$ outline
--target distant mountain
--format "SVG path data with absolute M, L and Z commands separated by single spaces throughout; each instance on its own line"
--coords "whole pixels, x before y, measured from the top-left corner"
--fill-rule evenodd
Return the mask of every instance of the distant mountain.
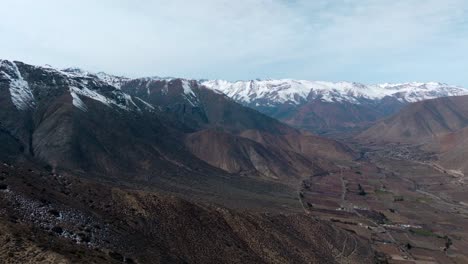
M 462 95 L 468 94 L 468 90 L 464 88 L 441 83 L 415 83 L 366 85 L 358 83 L 344 82 L 333 83 L 329 82 L 283 79 L 285 80 L 259 80 L 230 82 L 217 80 L 211 81 L 201 81 L 202 85 L 224 93 L 238 102 L 299 128 L 307 129 L 316 132 L 323 133 L 347 130 L 366 125 L 379 119 L 395 113 L 407 104 L 424 100 L 442 97 Z
M 158 90 L 161 96 L 155 103 L 165 105 L 171 105 L 174 101 L 164 101 L 169 98 L 173 100 L 183 100 L 191 105 L 200 103 L 191 89 L 193 85 L 206 87 L 218 93 L 224 94 L 236 102 L 259 111 L 269 116 L 282 121 L 294 127 L 318 133 L 330 133 L 348 131 L 365 128 L 377 120 L 387 117 L 397 112 L 407 104 L 424 100 L 450 96 L 468 95 L 468 90 L 463 87 L 434 82 L 425 83 L 413 82 L 409 83 L 368 85 L 351 82 L 330 82 L 283 79 L 279 80 L 256 80 L 231 82 L 219 80 L 202 80 L 198 81 L 167 77 L 149 77 L 133 79 L 121 76 L 115 76 L 101 72 L 93 73 L 77 68 L 60 69 L 61 73 L 81 79 L 93 79 L 118 89 L 126 89 L 138 86 L 140 98 L 148 90 Z M 183 84 L 177 92 L 167 90 L 169 85 L 178 81 Z M 157 95 L 152 93 L 153 101 Z M 55 70 L 51 67 L 47 66 L 50 70 Z

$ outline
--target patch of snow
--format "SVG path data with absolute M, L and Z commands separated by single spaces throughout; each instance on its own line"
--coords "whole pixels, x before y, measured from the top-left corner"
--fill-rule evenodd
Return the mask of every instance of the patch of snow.
M 74 86 L 70 86 L 70 92 L 73 98 L 73 105 L 80 109 L 84 111 L 83 106 L 87 108 L 83 102 L 80 97 L 87 97 L 94 100 L 102 103 L 109 107 L 113 105 L 128 111 L 132 109 L 128 105 L 133 105 L 137 110 L 138 108 L 129 95 L 124 93 L 119 93 L 119 95 L 122 95 L 125 100 L 126 104 L 120 104 L 115 100 L 111 98 L 105 96 L 101 94 L 94 90 L 92 90 L 86 87 L 81 87 L 81 88 Z M 76 98 L 80 101 L 74 99 Z
M 126 105 L 133 105 L 136 109 L 140 110 L 138 106 L 136 105 L 131 96 L 125 93 L 123 93 L 124 99 L 125 97 Z
M 156 109 L 155 108 L 154 106 L 145 101 L 138 97 L 134 97 L 141 102 L 148 108 L 152 110 Z
M 162 94 L 165 95 L 167 95 L 169 91 L 168 88 L 168 83 L 166 82 L 162 90 Z M 149 95 L 149 90 L 148 93 Z
M 4 76 L 10 81 L 9 88 L 11 99 L 16 108 L 20 110 L 27 110 L 35 107 L 35 101 L 34 96 L 30 87 L 27 81 L 23 77 L 18 68 L 15 62 L 4 60 L 0 62 L 0 69 L 6 69 L 0 72 Z
M 114 87 L 121 90 L 121 86 L 125 83 L 131 79 L 121 76 L 117 76 L 109 74 L 102 72 L 94 73 L 80 69 L 81 68 L 65 68 L 67 69 L 57 70 L 61 73 L 68 76 L 68 77 L 89 78 L 93 78 L 98 80 L 104 83 Z M 86 79 L 82 81 L 87 81 Z
M 108 74 L 102 72 L 98 72 L 100 73 L 95 74 L 100 80 L 118 89 L 121 89 L 122 85 L 131 79 L 121 76 L 116 76 Z
M 191 88 L 191 87 L 188 81 L 186 80 L 182 80 L 182 85 L 184 92 L 185 95 L 188 95 L 195 96 L 195 94 Z
M 96 91 L 90 90 L 89 88 L 83 87 L 85 88 L 80 88 L 72 86 L 70 88 L 70 92 L 79 95 L 87 97 L 100 102 L 108 106 L 111 106 L 113 102 L 112 101 L 112 100 L 100 94 Z
M 191 87 L 190 82 L 187 80 L 182 80 L 182 85 L 184 96 L 187 100 L 192 106 L 197 106 L 199 103 L 198 99 L 196 95 L 193 91 Z
M 72 102 L 74 106 L 81 110 L 85 112 L 88 110 L 86 106 L 79 96 L 74 92 L 72 90 L 70 91 L 72 98 Z

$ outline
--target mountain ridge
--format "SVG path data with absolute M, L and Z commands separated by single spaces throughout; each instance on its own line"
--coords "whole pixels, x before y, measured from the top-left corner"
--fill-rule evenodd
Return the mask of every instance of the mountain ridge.
M 195 81 L 200 85 L 223 93 L 234 100 L 243 104 L 265 107 L 283 103 L 299 105 L 309 100 L 320 100 L 326 102 L 347 102 L 355 104 L 361 104 L 366 100 L 381 100 L 387 97 L 393 97 L 402 102 L 409 103 L 441 97 L 464 95 L 468 95 L 468 89 L 461 86 L 438 82 L 414 82 L 367 84 L 343 81 L 337 82 L 291 79 L 267 79 L 241 80 L 232 82 L 218 79 L 211 80 L 207 79 L 197 79 L 170 77 L 141 77 L 133 78 L 98 72 L 94 73 L 80 68 L 72 67 L 61 69 L 48 65 L 34 67 L 53 70 L 61 73 L 83 78 L 88 77 L 96 77 L 100 80 L 119 89 L 125 82 L 137 81 L 164 80 L 169 81 L 178 79 L 190 82 Z M 0 63 L 13 61 L 0 59 Z

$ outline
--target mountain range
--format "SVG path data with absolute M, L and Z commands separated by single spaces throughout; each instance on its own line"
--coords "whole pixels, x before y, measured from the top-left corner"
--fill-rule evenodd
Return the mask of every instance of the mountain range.
M 98 73 L 91 73 L 74 67 L 62 70 L 75 76 L 98 78 L 101 81 L 119 89 L 126 86 L 131 87 L 138 83 L 167 82 L 178 80 L 183 82 L 184 95 L 180 98 L 191 104 L 197 104 L 197 97 L 191 90 L 191 86 L 205 87 L 227 96 L 236 102 L 270 116 L 294 127 L 321 134 L 332 134 L 338 132 L 361 130 L 368 127 L 376 121 L 396 113 L 405 106 L 411 103 L 442 97 L 468 95 L 468 88 L 436 82 L 423 83 L 419 82 L 400 83 L 392 84 L 388 83 L 371 85 L 352 82 L 332 82 L 297 80 L 288 79 L 239 81 L 233 82 L 218 80 L 190 80 L 167 77 L 148 77 L 135 79 L 110 75 L 102 72 Z M 162 96 L 170 90 L 163 87 Z M 144 92 L 142 88 L 140 88 L 140 93 Z
M 152 77 L 134 79 L 101 73 L 91 73 L 77 68 L 57 69 L 48 66 L 42 67 L 4 60 L 0 62 L 1 108 L 1 124 L 2 137 L 12 138 L 20 147 L 22 154 L 32 156 L 56 170 L 64 169 L 76 172 L 115 176 L 127 179 L 150 179 L 157 181 L 174 174 L 183 175 L 199 174 L 208 175 L 230 174 L 249 175 L 248 179 L 265 179 L 292 186 L 305 176 L 334 168 L 333 161 L 354 159 L 357 155 L 342 143 L 292 128 L 295 127 L 320 132 L 366 126 L 403 108 L 401 114 L 384 121 L 363 133 L 361 137 L 384 139 L 407 137 L 421 140 L 435 131 L 455 132 L 448 124 L 461 128 L 465 125 L 464 109 L 452 109 L 457 105 L 464 107 L 462 103 L 446 102 L 441 112 L 451 116 L 442 116 L 434 111 L 440 106 L 426 106 L 433 101 L 427 99 L 442 97 L 441 103 L 449 96 L 467 94 L 466 88 L 439 83 L 418 83 L 367 85 L 346 82 L 336 83 L 287 80 L 251 81 L 246 82 L 206 81 Z M 419 115 L 420 109 L 428 109 L 432 114 L 427 121 Z M 277 122 L 275 117 L 288 124 Z M 4 146 L 12 145 L 8 140 Z M 202 189 L 208 188 L 200 183 Z
M 326 133 L 351 130 L 364 127 L 379 119 L 395 114 L 404 106 L 415 102 L 442 97 L 462 95 L 468 94 L 468 90 L 462 87 L 435 82 L 425 83 L 412 82 L 412 83 L 366 85 L 361 83 L 347 82 L 339 82 L 335 83 L 329 82 L 285 79 L 281 80 L 259 80 L 230 82 L 217 80 L 213 81 L 203 81 L 201 84 L 224 93 L 238 102 L 282 121 L 295 127 L 312 131 L 318 133 Z
M 149 263 L 155 260 L 161 263 L 200 263 L 222 259 L 231 263 L 292 261 L 303 262 L 338 261 L 333 253 L 349 234 L 324 222 L 315 224 L 318 234 L 343 236 L 338 240 L 331 239 L 327 247 L 320 249 L 314 237 L 298 239 L 297 234 L 309 229 L 311 219 L 303 216 L 285 219 L 228 210 L 245 210 L 277 212 L 304 213 L 295 190 L 305 177 L 339 169 L 335 162 L 352 160 L 356 154 L 343 144 L 298 130 L 240 104 L 221 93 L 184 79 L 156 78 L 127 79 L 103 74 L 92 74 L 76 69 L 59 69 L 29 65 L 21 62 L 1 60 L 0 67 L 0 157 L 4 166 L 0 180 L 0 202 L 4 211 L 0 220 L 2 245 L 14 247 L 19 256 L 5 256 L 9 261 L 31 259 L 29 248 L 45 247 L 51 251 L 42 257 L 75 259 L 80 256 L 65 250 L 71 243 L 85 252 L 94 247 L 98 253 L 87 253 L 86 261 L 95 261 L 96 254 L 109 263 L 134 261 Z M 317 247 L 318 253 L 307 251 L 302 254 L 263 235 L 272 232 L 300 247 Z M 351 261 L 371 261 L 374 252 L 362 241 L 362 251 L 345 258 Z M 9 236 L 20 233 L 29 240 L 28 244 L 9 244 Z M 53 235 L 52 244 L 45 246 L 40 238 L 47 234 Z M 125 246 L 127 239 L 141 245 L 140 251 Z M 265 226 L 256 239 L 249 235 L 259 230 L 258 225 Z M 214 253 L 224 250 L 231 252 L 224 256 Z M 283 221 L 291 221 L 286 228 Z M 297 231 L 290 232 L 292 224 Z M 165 237 L 154 235 L 163 232 Z M 103 198 L 99 193 L 108 193 Z
M 425 230 L 433 227 L 428 221 L 435 209 L 454 208 L 464 214 L 464 205 L 428 192 L 408 176 L 421 171 L 431 173 L 430 181 L 445 181 L 446 172 L 457 177 L 467 172 L 468 165 L 463 157 L 468 146 L 468 92 L 465 88 L 439 83 L 414 83 L 373 85 L 286 80 L 262 80 L 234 82 L 153 77 L 131 78 L 89 72 L 76 68 L 58 69 L 48 66 L 36 66 L 17 61 L 0 60 L 0 256 L 12 263 L 37 262 L 98 263 L 387 263 L 388 259 L 410 258 L 447 260 L 452 258 L 446 251 L 450 249 L 455 258 L 463 259 L 464 233 L 454 234 L 461 238 L 452 243 L 450 230 L 456 230 L 465 223 L 451 220 L 458 213 L 439 214 L 448 217 L 440 220 L 457 226 L 438 226 L 437 234 Z M 417 161 L 419 166 L 431 165 L 413 171 L 413 164 L 407 165 L 373 153 L 407 150 L 414 146 L 425 155 L 434 154 L 436 159 Z M 462 187 L 446 180 L 444 195 L 455 194 L 464 202 Z M 351 131 L 357 135 L 340 141 L 320 134 L 330 135 Z M 418 201 L 426 201 L 424 194 L 437 198 L 430 208 L 421 206 Z M 405 156 L 405 162 L 413 162 L 413 157 Z M 411 253 L 412 243 L 419 247 Z M 443 186 L 429 182 L 427 186 Z

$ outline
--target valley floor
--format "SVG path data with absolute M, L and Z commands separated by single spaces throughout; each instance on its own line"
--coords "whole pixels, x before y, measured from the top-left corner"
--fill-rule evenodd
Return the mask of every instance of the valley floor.
M 133 186 L 134 188 L 77 177 L 46 172 L 32 165 L 20 165 L 1 164 L 0 187 L 0 255 L 6 263 L 215 263 L 222 260 L 226 263 L 461 263 L 468 263 L 468 199 L 464 176 L 444 168 L 437 164 L 431 155 L 409 146 L 354 146 L 362 150 L 359 160 L 342 162 L 337 170 L 313 175 L 304 180 L 297 191 L 289 190 L 296 198 L 272 198 L 263 204 L 264 209 L 243 209 L 240 201 L 227 208 L 220 199 L 218 205 L 210 199 L 196 202 L 169 194 Z
M 468 196 L 465 191 L 467 187 L 461 175 L 452 173 L 436 164 L 427 156 L 421 157 L 422 152 L 410 153 L 414 149 L 405 147 L 403 152 L 400 148 L 366 146 L 361 159 L 350 165 L 343 166 L 340 172 L 311 177 L 304 181 L 300 193 L 300 197 L 306 211 L 323 219 L 327 219 L 350 231 L 369 239 L 375 250 L 381 254 L 381 260 L 387 259 L 388 263 L 468 263 Z M 346 256 L 354 254 L 354 247 L 344 249 L 342 254 Z

